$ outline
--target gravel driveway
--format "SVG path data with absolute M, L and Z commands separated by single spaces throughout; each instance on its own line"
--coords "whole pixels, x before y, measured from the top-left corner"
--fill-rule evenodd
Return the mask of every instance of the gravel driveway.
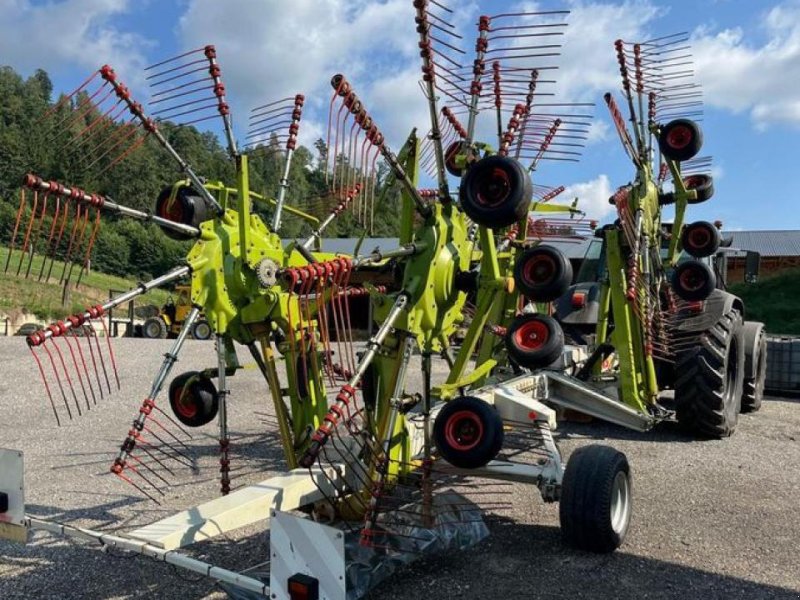
M 560 446 L 565 455 L 584 444 L 605 440 L 627 454 L 634 473 L 635 497 L 634 519 L 626 542 L 615 555 L 591 555 L 570 550 L 560 543 L 557 505 L 544 505 L 535 489 L 520 484 L 497 486 L 497 494 L 511 506 L 486 516 L 492 536 L 470 551 L 425 560 L 381 586 L 369 600 L 455 598 L 479 599 L 524 598 L 800 598 L 800 401 L 771 397 L 756 415 L 743 415 L 734 437 L 720 441 L 693 441 L 666 423 L 650 434 L 635 434 L 612 426 L 565 424 L 558 432 Z M 214 427 L 203 428 L 192 442 L 203 469 L 199 477 L 181 472 L 159 507 L 107 474 L 112 455 L 122 439 L 170 342 L 124 339 L 115 343 L 123 388 L 114 398 L 102 400 L 93 411 L 58 428 L 50 412 L 36 368 L 21 338 L 0 338 L 0 408 L 0 446 L 25 451 L 28 510 L 31 514 L 109 531 L 127 530 L 213 497 L 217 493 Z M 0 598 L 117 599 L 139 598 L 178 599 L 224 597 L 209 580 L 197 579 L 145 558 L 105 553 L 38 532 L 27 547 L 0 542 Z M 281 472 L 283 464 L 272 426 L 264 423 L 271 412 L 259 372 L 250 367 L 232 378 L 231 422 L 235 441 L 235 484 L 249 484 Z M 266 559 L 267 543 L 260 527 L 251 527 L 225 539 L 199 545 L 193 554 L 238 571 Z M 176 372 L 215 365 L 213 343 L 189 341 Z

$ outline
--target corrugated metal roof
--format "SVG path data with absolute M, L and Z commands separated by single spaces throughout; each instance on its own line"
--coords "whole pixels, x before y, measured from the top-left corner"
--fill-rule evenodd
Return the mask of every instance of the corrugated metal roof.
M 733 237 L 731 247 L 739 250 L 759 252 L 762 257 L 793 256 L 800 256 L 800 230 L 757 230 L 753 231 L 735 231 L 723 232 L 723 237 Z M 744 253 L 737 253 L 738 256 Z

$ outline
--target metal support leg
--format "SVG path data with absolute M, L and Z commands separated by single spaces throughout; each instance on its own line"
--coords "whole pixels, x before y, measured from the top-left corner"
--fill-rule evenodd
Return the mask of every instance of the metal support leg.
M 227 398 L 229 394 L 229 390 L 227 384 L 226 361 L 226 356 L 225 345 L 223 336 L 217 336 L 215 341 L 218 358 L 218 378 L 219 382 L 218 391 L 219 406 L 218 411 L 219 435 L 220 457 L 220 490 L 222 495 L 227 495 L 230 491 L 230 467 L 229 450 L 230 442 L 227 417 Z

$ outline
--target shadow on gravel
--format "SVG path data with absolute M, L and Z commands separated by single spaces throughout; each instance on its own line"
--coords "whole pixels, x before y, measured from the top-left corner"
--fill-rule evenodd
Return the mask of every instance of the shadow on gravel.
M 691 598 L 796 600 L 800 595 L 798 591 L 759 583 L 676 564 L 626 553 L 624 548 L 612 554 L 602 555 L 580 552 L 564 545 L 558 527 L 518 524 L 503 517 L 486 517 L 492 535 L 472 550 L 435 558 L 400 572 L 380 589 L 369 595 L 368 600 L 448 598 L 500 600 L 544 598 L 639 600 L 643 598 L 663 600 L 686 600 Z
M 596 420 L 586 423 L 568 421 L 560 422 L 556 434 L 563 439 L 578 438 L 604 440 L 619 440 L 638 441 L 656 443 L 681 443 L 694 442 L 703 440 L 684 430 L 677 422 L 665 421 L 658 424 L 650 431 L 640 432 L 600 421 Z

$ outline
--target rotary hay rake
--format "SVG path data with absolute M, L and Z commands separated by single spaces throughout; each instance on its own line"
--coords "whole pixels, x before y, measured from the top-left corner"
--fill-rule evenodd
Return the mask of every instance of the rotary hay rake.
M 627 295 L 612 302 L 633 325 L 627 333 L 617 319 L 609 337 L 619 355 L 621 402 L 586 380 L 602 352 L 565 346 L 561 325 L 546 313 L 571 282 L 571 268 L 561 252 L 546 242 L 588 236 L 595 227 L 574 206 L 551 203 L 564 187 L 533 186 L 530 177 L 545 159 L 575 161 L 589 124 L 584 105 L 539 104 L 541 73 L 553 68 L 541 60 L 556 56 L 564 12 L 503 14 L 479 19 L 475 61 L 464 67 L 456 45 L 440 38 L 459 36 L 441 13 L 443 4 L 414 1 L 431 127 L 422 144 L 414 132 L 396 155 L 350 83 L 342 74 L 332 78 L 326 171 L 334 206 L 322 222 L 285 204 L 289 170 L 304 101 L 301 95 L 258 107 L 251 115 L 247 149 L 270 152 L 284 144 L 284 168 L 276 201 L 250 190 L 247 155 L 237 148 L 215 51 L 211 46 L 157 64 L 147 71 L 154 86 L 153 116 L 192 123 L 220 117 L 237 175 L 236 187 L 200 179 L 107 66 L 98 72 L 102 84 L 78 96 L 77 112 L 96 115 L 80 128 L 80 137 L 128 114 L 120 139 L 104 141 L 89 154 L 114 165 L 150 136 L 163 146 L 187 177 L 159 195 L 154 216 L 124 208 L 106 198 L 32 177 L 33 189 L 134 218 L 155 220 L 170 235 L 196 239 L 185 264 L 123 296 L 33 334 L 28 343 L 51 359 L 39 363 L 47 387 L 46 365 L 67 366 L 57 342 L 79 344 L 70 333 L 145 290 L 190 276 L 194 307 L 155 379 L 110 469 L 156 502 L 168 485 L 173 461 L 192 468 L 187 429 L 218 419 L 222 497 L 120 537 L 75 529 L 20 515 L 18 524 L 100 541 L 213 576 L 235 597 L 248 593 L 289 599 L 297 589 L 331 598 L 359 597 L 399 565 L 430 551 L 466 547 L 487 535 L 478 510 L 454 489 L 469 489 L 469 476 L 534 483 L 546 501 L 561 500 L 561 524 L 567 540 L 586 549 L 611 552 L 622 542 L 630 522 L 629 469 L 624 454 L 596 445 L 575 453 L 567 470 L 551 435 L 556 416 L 545 400 L 643 431 L 664 415 L 629 400 L 626 373 L 643 389 L 650 375 L 653 311 L 639 277 L 615 287 Z M 228 378 L 240 367 L 233 342 L 247 345 L 271 391 L 289 474 L 231 492 Z M 372 223 L 379 186 L 375 171 L 381 157 L 401 190 L 399 248 L 340 258 L 311 250 L 323 230 L 349 206 L 365 228 Z M 279 560 L 257 578 L 234 573 L 190 558 L 173 550 L 265 518 L 272 507 L 270 544 Z M 217 334 L 217 365 L 204 371 L 180 374 L 169 387 L 170 415 L 156 400 L 201 309 Z M 367 294 L 379 328 L 359 354 L 354 351 L 347 298 Z M 295 213 L 312 224 L 314 234 L 283 249 L 278 236 L 283 211 Z M 478 139 L 478 116 L 488 112 L 497 124 L 497 150 Z M 421 354 L 423 391 L 413 394 L 406 382 L 413 353 Z M 78 401 L 72 378 L 56 379 L 67 414 Z M 274 205 L 270 228 L 250 211 L 253 200 Z M 332 527 L 285 512 L 310 506 L 318 518 L 333 517 Z M 455 353 L 451 339 L 467 313 L 472 317 L 463 343 Z M 449 370 L 446 380 L 434 386 L 432 360 L 440 355 Z M 370 285 L 375 270 L 400 273 L 392 286 Z M 637 215 L 636 192 L 619 195 L 618 209 Z M 673 198 L 679 209 L 690 195 L 678 172 Z M 583 496 L 609 504 L 609 512 L 581 509 Z M 621 346 L 635 347 L 647 360 L 628 363 Z M 436 189 L 418 189 L 422 170 L 430 171 Z M 287 387 L 280 384 L 275 348 L 285 361 Z M 448 174 L 461 178 L 457 202 L 451 193 Z M 589 481 L 580 474 L 600 469 L 609 480 Z M 530 38 L 543 41 L 535 46 L 504 41 Z M 328 555 L 318 555 L 319 540 L 328 540 Z M 494 497 L 480 505 L 502 509 Z M 456 108 L 438 107 L 442 96 Z M 35 231 L 35 209 L 26 230 Z M 60 414 L 47 386 L 56 419 Z M 634 162 L 648 174 L 644 158 Z M 647 223 L 661 219 L 651 211 Z M 357 274 L 364 285 L 350 284 Z

